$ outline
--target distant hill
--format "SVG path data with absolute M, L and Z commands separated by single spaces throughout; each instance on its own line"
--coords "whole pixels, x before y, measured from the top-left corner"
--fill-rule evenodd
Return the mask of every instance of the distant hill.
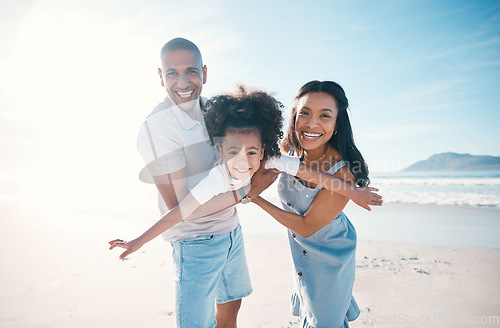
M 500 170 L 500 157 L 488 156 L 476 156 L 468 154 L 461 154 L 449 152 L 432 155 L 426 160 L 417 162 L 404 169 L 403 171 L 493 171 Z

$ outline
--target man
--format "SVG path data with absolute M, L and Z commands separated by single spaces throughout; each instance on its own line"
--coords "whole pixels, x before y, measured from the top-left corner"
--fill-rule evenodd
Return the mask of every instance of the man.
M 249 195 L 256 196 L 273 181 L 273 175 L 262 173 L 255 178 L 259 183 L 252 183 L 252 187 L 220 195 L 195 212 L 192 216 L 202 218 L 188 222 L 181 222 L 163 234 L 164 239 L 170 241 L 173 247 L 176 300 L 176 314 L 177 326 L 182 328 L 205 327 L 236 327 L 236 318 L 243 298 L 252 292 L 237 212 L 233 205 Z M 205 99 L 200 98 L 203 86 L 207 80 L 207 67 L 203 65 L 201 53 L 195 44 L 185 39 L 177 38 L 165 44 L 161 52 L 162 67 L 158 69 L 162 87 L 166 89 L 168 95 L 163 102 L 159 104 L 147 118 L 141 127 L 138 138 L 138 148 L 146 164 L 140 174 L 141 181 L 154 182 L 159 192 L 159 203 L 162 214 L 176 206 L 195 185 L 204 178 L 217 160 L 217 151 L 210 145 L 203 117 Z M 216 312 L 213 306 L 216 301 Z

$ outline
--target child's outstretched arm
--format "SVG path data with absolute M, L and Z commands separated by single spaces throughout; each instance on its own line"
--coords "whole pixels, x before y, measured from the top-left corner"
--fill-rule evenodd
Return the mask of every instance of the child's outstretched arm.
M 376 193 L 377 188 L 369 187 L 357 187 L 328 173 L 314 169 L 304 163 L 300 163 L 296 176 L 304 180 L 318 185 L 328 190 L 333 191 L 346 197 L 349 198 L 358 205 L 371 212 L 370 206 L 381 206 L 383 202 L 382 200 L 382 196 Z
M 139 237 L 131 241 L 126 242 L 120 239 L 116 239 L 109 242 L 111 249 L 118 247 L 126 249 L 126 251 L 121 254 L 119 258 L 122 259 L 131 254 L 139 249 L 145 244 L 158 236 L 178 223 L 184 220 L 199 207 L 202 205 L 195 199 L 190 192 L 178 205 L 161 217 L 161 219 Z

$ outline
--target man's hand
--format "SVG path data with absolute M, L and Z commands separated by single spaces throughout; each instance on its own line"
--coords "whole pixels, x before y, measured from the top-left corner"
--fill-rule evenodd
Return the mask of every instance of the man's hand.
M 351 198 L 351 200 L 361 207 L 371 212 L 371 208 L 368 206 L 382 206 L 383 203 L 382 196 L 375 192 L 380 190 L 372 187 L 359 187 L 355 188 L 354 192 Z
M 281 171 L 274 169 L 265 170 L 265 161 L 266 160 L 262 161 L 259 169 L 252 175 L 250 189 L 247 193 L 248 197 L 252 199 L 258 196 L 262 192 L 268 188 L 276 179 Z
M 122 259 L 131 254 L 139 249 L 144 245 L 137 240 L 137 239 L 127 242 L 120 239 L 116 239 L 108 243 L 111 245 L 109 249 L 111 250 L 116 247 L 118 247 L 126 249 L 126 251 L 121 254 L 119 258 Z

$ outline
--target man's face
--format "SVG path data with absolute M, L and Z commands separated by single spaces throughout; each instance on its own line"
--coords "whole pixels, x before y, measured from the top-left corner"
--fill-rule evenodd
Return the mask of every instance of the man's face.
M 201 58 L 192 52 L 185 50 L 175 50 L 167 53 L 162 64 L 162 69 L 157 69 L 161 79 L 161 85 L 166 88 L 167 92 L 172 100 L 179 105 L 198 99 L 201 93 L 203 84 L 206 84 L 207 74 L 207 70 L 206 66 L 202 66 Z

